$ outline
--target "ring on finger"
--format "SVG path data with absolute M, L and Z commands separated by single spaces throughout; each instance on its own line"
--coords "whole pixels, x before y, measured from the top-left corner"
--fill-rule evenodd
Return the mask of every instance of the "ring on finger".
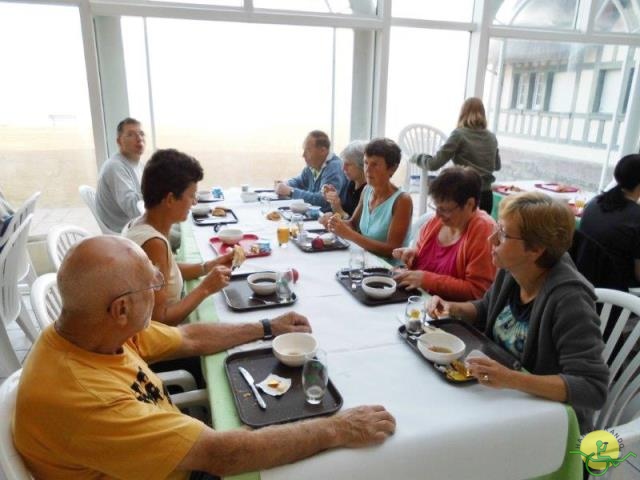
M 481 380 L 484 382 L 489 382 L 489 375 L 485 373 L 486 374 L 482 375 Z

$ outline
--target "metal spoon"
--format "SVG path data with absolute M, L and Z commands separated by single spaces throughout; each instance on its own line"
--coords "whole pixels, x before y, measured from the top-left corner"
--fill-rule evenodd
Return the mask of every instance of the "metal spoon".
M 265 305 L 275 305 L 279 303 L 279 302 L 268 300 L 267 300 L 251 295 L 248 299 L 251 301 L 253 301 L 261 303 Z

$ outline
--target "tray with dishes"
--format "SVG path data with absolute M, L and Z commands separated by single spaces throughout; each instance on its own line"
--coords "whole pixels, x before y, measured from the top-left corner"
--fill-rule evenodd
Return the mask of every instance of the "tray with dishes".
M 318 220 L 321 214 L 319 207 L 315 208 L 311 207 L 305 213 L 300 213 L 303 217 L 303 221 L 311 221 Z M 289 206 L 278 207 L 278 210 L 284 219 L 290 221 L 293 214 L 297 212 L 293 212 Z
M 261 427 L 330 414 L 339 410 L 343 404 L 343 398 L 333 383 L 329 378 L 326 392 L 320 404 L 316 405 L 311 405 L 306 402 L 302 384 L 302 367 L 292 367 L 284 365 L 274 356 L 272 348 L 233 353 L 225 359 L 225 369 L 238 413 L 242 422 L 251 427 Z M 260 393 L 266 404 L 265 410 L 260 408 L 248 384 L 239 371 L 239 367 L 244 367 L 258 384 L 272 374 L 291 381 L 290 387 L 284 394 L 277 396 Z
M 244 250 L 246 258 L 267 256 L 271 254 L 271 248 L 268 240 L 261 240 L 256 234 L 244 234 L 238 243 Z M 209 244 L 214 251 L 219 255 L 224 255 L 233 250 L 234 246 L 223 242 L 219 237 L 215 236 L 209 239 Z
M 447 381 L 458 384 L 477 381 L 467 371 L 464 360 L 471 351 L 479 351 L 481 356 L 488 356 L 510 369 L 518 370 L 522 367 L 520 361 L 495 343 L 480 331 L 471 325 L 463 321 L 449 318 L 429 321 L 429 326 L 436 330 L 440 330 L 455 336 L 464 343 L 464 351 L 459 359 L 445 365 L 440 365 L 424 357 L 418 346 L 418 336 L 408 334 L 404 325 L 398 327 L 398 333 L 405 342 L 428 363 L 441 373 Z
M 412 289 L 407 290 L 403 287 L 397 287 L 393 275 L 392 270 L 384 267 L 363 268 L 362 280 L 353 280 L 350 271 L 347 267 L 336 272 L 336 280 L 357 300 L 367 306 L 376 306 L 397 303 L 404 303 L 411 295 L 420 295 L 420 291 Z
M 558 193 L 574 193 L 579 191 L 579 188 L 572 186 L 564 184 L 558 183 L 538 183 L 534 185 L 537 188 Z
M 308 253 L 313 253 L 349 249 L 349 244 L 347 241 L 336 236 L 332 233 L 328 232 L 324 229 L 308 229 L 310 230 L 305 230 L 306 234 L 305 240 L 301 242 L 300 237 L 293 239 L 293 243 L 302 251 Z
M 289 300 L 284 300 L 280 299 L 276 292 L 275 272 L 256 272 L 231 276 L 230 284 L 221 291 L 223 295 L 226 303 L 229 308 L 235 311 L 246 311 L 284 307 L 294 304 L 297 300 L 296 294 L 293 291 Z M 250 286 L 248 277 L 254 275 L 257 277 L 264 277 L 257 280 Z
M 198 210 L 196 211 L 192 209 L 192 218 L 195 225 L 200 226 L 214 226 L 214 228 L 218 228 L 223 225 L 233 224 L 238 223 L 238 218 L 233 210 L 225 207 L 215 207 L 206 212 L 203 210 Z
M 524 191 L 523 189 L 517 186 L 513 185 L 494 185 L 493 187 L 493 191 L 503 195 L 507 195 Z

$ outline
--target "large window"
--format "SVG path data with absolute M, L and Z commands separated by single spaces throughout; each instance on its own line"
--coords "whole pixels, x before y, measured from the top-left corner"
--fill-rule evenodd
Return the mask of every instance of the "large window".
M 493 127 L 498 135 L 508 168 L 517 169 L 506 173 L 533 178 L 545 178 L 549 177 L 569 179 L 579 170 L 581 183 L 595 189 L 599 181 L 601 168 L 609 155 L 611 163 L 616 162 L 619 145 L 619 137 L 624 125 L 626 105 L 636 51 L 629 47 L 541 42 L 518 40 L 493 40 L 491 44 L 488 70 L 493 78 L 490 83 L 494 87 L 484 95 Z M 580 169 L 570 168 L 575 163 L 582 164 Z M 624 103 L 618 113 L 617 108 L 619 100 Z
M 81 205 L 77 188 L 80 183 L 96 184 L 96 167 L 84 61 L 78 9 L 73 7 L 31 5 L 0 2 L 0 62 L 2 73 L 0 77 L 0 188 L 16 207 L 36 190 L 44 192 L 38 205 L 49 207 Z
M 205 184 L 231 186 L 249 183 L 255 186 L 271 185 L 274 179 L 287 178 L 298 173 L 304 165 L 301 157 L 303 140 L 309 131 L 320 128 L 330 134 L 338 152 L 349 141 L 353 31 L 341 29 L 157 19 L 148 19 L 147 26 L 150 66 L 150 78 L 157 148 L 178 148 L 196 156 L 205 168 Z M 136 95 L 129 103 L 139 108 L 140 117 L 147 118 L 144 62 L 130 55 L 127 67 L 128 81 Z M 125 50 L 140 50 L 142 19 L 133 19 L 123 23 L 125 34 Z

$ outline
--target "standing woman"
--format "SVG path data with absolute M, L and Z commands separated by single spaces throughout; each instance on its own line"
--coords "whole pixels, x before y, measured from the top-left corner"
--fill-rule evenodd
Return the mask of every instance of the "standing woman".
M 438 170 L 451 159 L 455 165 L 472 167 L 480 176 L 482 181 L 480 208 L 490 214 L 492 213 L 493 197 L 491 186 L 495 179 L 493 172 L 499 170 L 501 166 L 497 140 L 494 134 L 487 130 L 487 124 L 485 111 L 481 98 L 471 97 L 464 102 L 460 111 L 457 127 L 434 156 L 425 153 L 413 155 L 409 161 L 426 170 Z
M 350 220 L 344 220 L 335 215 L 328 219 L 326 225 L 329 230 L 371 252 L 387 259 L 393 263 L 399 263 L 391 258 L 393 250 L 407 244 L 412 212 L 412 201 L 410 196 L 392 183 L 391 178 L 399 166 L 402 152 L 395 142 L 386 138 L 379 138 L 371 141 L 365 148 L 365 175 L 367 184 L 363 191 L 358 204 Z

